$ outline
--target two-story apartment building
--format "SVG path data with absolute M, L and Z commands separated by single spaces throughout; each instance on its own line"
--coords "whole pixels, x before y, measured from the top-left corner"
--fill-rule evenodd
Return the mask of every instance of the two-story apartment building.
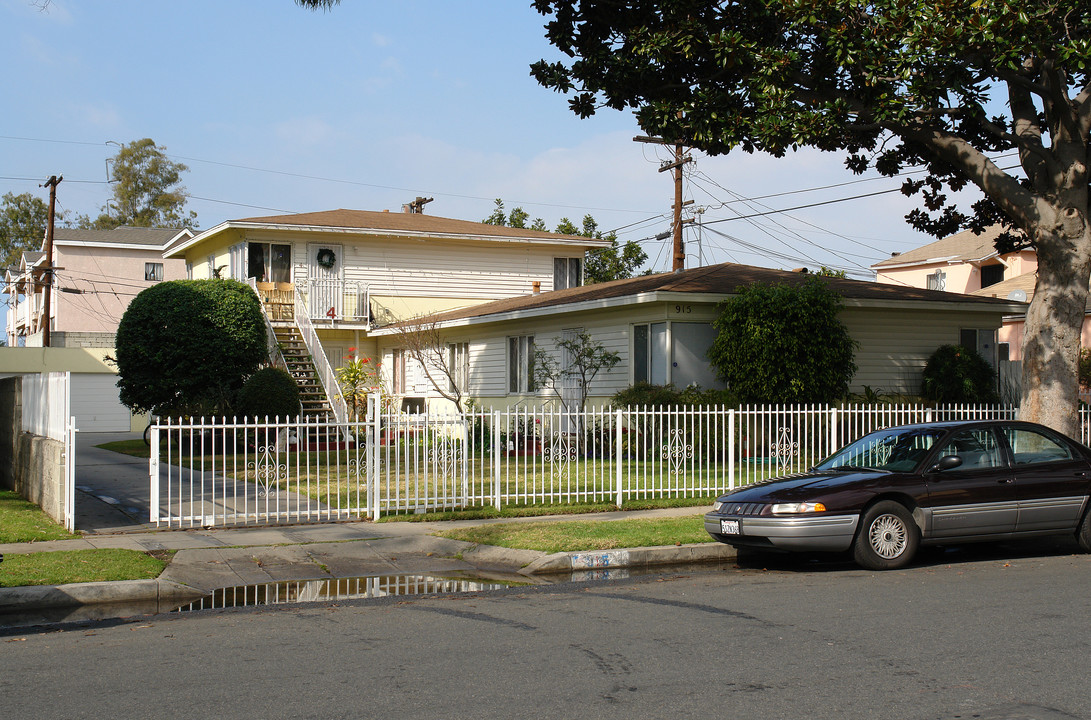
M 335 371 L 348 357 L 379 357 L 372 329 L 416 317 L 502 299 L 582 285 L 585 251 L 610 246 L 609 241 L 404 212 L 396 213 L 340 209 L 331 211 L 241 219 L 222 223 L 174 246 L 165 256 L 184 260 L 187 278 L 228 277 L 251 283 L 265 300 L 267 315 L 282 351 L 303 345 L 328 395 L 337 394 Z M 407 380 L 405 356 L 396 356 L 385 370 L 388 383 L 403 399 L 425 394 Z

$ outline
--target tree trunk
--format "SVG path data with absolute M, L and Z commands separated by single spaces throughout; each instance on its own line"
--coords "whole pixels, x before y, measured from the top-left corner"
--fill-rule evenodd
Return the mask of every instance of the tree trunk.
M 1054 223 L 1043 218 L 1036 237 L 1038 272 L 1035 292 L 1026 317 L 1023 348 L 1021 405 L 1020 418 L 1043 424 L 1073 437 L 1078 437 L 1080 426 L 1078 410 L 1078 364 L 1091 268 L 1091 235 L 1082 213 L 1069 209 L 1060 214 Z

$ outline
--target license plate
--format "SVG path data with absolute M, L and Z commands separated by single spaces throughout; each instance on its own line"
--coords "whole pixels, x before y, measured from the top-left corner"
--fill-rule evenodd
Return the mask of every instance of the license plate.
M 740 528 L 738 520 L 721 519 L 721 533 L 727 535 L 736 535 L 740 534 Z

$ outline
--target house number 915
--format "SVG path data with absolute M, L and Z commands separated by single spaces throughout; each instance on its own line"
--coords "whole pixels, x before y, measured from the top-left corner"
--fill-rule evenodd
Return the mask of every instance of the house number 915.
M 685 305 L 675 304 L 674 309 L 676 314 L 688 314 L 692 312 L 692 305 Z

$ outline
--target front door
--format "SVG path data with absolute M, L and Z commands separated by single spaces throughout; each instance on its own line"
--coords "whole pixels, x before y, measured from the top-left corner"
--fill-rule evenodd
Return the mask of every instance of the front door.
M 1014 478 L 994 431 L 990 428 L 960 430 L 944 443 L 934 460 L 953 455 L 961 458 L 962 464 L 954 469 L 926 474 L 929 502 L 932 509 L 932 519 L 929 537 L 935 538 L 980 536 L 1013 533 L 1018 515 L 1018 500 Z
M 336 320 L 342 318 L 344 309 L 343 276 L 343 249 L 341 245 L 323 244 L 309 244 L 308 249 L 308 275 L 309 279 L 308 296 L 310 315 L 312 319 L 323 319 Z

